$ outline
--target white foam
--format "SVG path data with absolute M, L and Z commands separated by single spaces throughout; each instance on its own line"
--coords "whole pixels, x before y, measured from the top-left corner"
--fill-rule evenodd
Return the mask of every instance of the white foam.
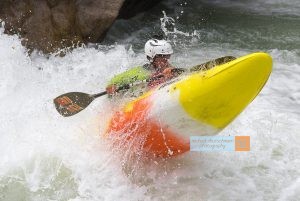
M 134 53 L 123 46 L 114 46 L 105 51 L 92 48 L 79 48 L 62 58 L 51 56 L 47 58 L 35 52 L 30 58 L 16 36 L 8 36 L 0 31 L 0 148 L 0 200 L 19 200 L 23 198 L 30 200 L 143 200 L 239 200 L 246 198 L 250 200 L 297 200 L 298 196 L 300 169 L 299 156 L 300 152 L 299 143 L 300 118 L 299 111 L 299 56 L 296 52 L 279 50 L 269 50 L 274 59 L 274 70 L 269 81 L 263 91 L 237 120 L 223 131 L 221 135 L 251 135 L 251 152 L 243 153 L 190 153 L 171 160 L 164 160 L 151 161 L 141 169 L 140 181 L 136 183 L 126 176 L 114 154 L 108 151 L 99 135 L 105 126 L 105 114 L 109 113 L 106 101 L 101 98 L 95 101 L 84 111 L 70 118 L 63 118 L 57 114 L 52 103 L 53 98 L 65 92 L 76 91 L 95 93 L 102 91 L 107 80 L 115 74 L 130 67 L 145 62 L 142 52 Z M 248 53 L 248 51 L 225 47 L 197 47 L 190 51 L 188 62 L 184 55 L 177 54 L 172 61 L 178 66 L 189 66 L 226 54 L 238 56 Z

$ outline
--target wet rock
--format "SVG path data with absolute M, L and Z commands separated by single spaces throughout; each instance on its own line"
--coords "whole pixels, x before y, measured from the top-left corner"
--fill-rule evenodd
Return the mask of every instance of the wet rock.
M 109 28 L 118 16 L 126 18 L 134 16 L 135 14 L 153 6 L 158 0 L 151 1 L 149 0 L 140 1 L 136 0 L 0 0 L 0 17 L 5 23 L 5 32 L 9 34 L 18 34 L 23 38 L 22 43 L 27 46 L 30 50 L 36 49 L 41 50 L 45 53 L 50 53 L 55 52 L 65 47 L 70 47 L 79 45 L 83 43 L 93 42 L 101 42 Z

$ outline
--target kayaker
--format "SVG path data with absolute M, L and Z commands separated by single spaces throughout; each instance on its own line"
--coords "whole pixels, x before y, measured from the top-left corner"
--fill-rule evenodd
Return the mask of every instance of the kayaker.
M 113 77 L 110 81 L 106 89 L 107 92 L 110 96 L 116 93 L 118 88 L 138 81 L 142 81 L 147 80 L 149 88 L 154 87 L 166 81 L 171 79 L 177 75 L 173 71 L 174 67 L 169 63 L 169 60 L 173 51 L 171 44 L 167 41 L 162 39 L 149 39 L 145 44 L 145 52 L 146 56 L 149 61 L 150 62 L 142 66 L 138 66 L 130 69 L 124 72 Z

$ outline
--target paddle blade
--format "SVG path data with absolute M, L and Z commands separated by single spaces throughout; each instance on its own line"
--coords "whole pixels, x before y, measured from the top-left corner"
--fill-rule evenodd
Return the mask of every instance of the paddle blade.
M 88 94 L 80 92 L 72 92 L 68 93 L 61 95 L 54 99 L 54 104 L 56 108 L 56 109 L 62 116 L 67 117 L 74 115 L 78 113 L 87 107 L 95 98 L 92 96 Z

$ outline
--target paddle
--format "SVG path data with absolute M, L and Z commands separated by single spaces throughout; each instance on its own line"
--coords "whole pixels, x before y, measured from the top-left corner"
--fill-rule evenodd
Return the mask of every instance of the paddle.
M 71 92 L 64 94 L 61 95 L 57 97 L 53 100 L 56 109 L 62 116 L 67 117 L 74 115 L 78 113 L 84 109 L 95 99 L 102 96 L 108 94 L 106 93 L 108 92 L 104 91 L 103 92 L 96 94 L 90 94 L 79 92 Z M 125 85 L 123 86 L 118 88 L 117 91 L 119 91 L 125 89 L 129 89 L 130 87 L 129 85 Z
M 67 117 L 74 115 L 85 109 L 93 100 L 97 98 L 107 94 L 107 93 L 108 92 L 104 91 L 103 92 L 96 94 L 90 94 L 79 92 L 71 92 L 64 94 L 61 95 L 57 97 L 53 101 L 56 109 L 62 116 Z M 189 69 L 190 72 L 210 69 L 217 65 L 223 64 L 235 59 L 235 57 L 230 56 L 226 56 L 195 66 Z M 129 85 L 125 85 L 118 88 L 117 92 L 125 89 L 129 89 L 130 87 L 140 83 L 139 81 L 138 83 L 134 83 Z M 180 74 L 186 71 L 186 69 L 180 68 L 176 68 L 171 71 L 174 73 Z M 158 79 L 161 77 L 157 77 L 153 79 Z

